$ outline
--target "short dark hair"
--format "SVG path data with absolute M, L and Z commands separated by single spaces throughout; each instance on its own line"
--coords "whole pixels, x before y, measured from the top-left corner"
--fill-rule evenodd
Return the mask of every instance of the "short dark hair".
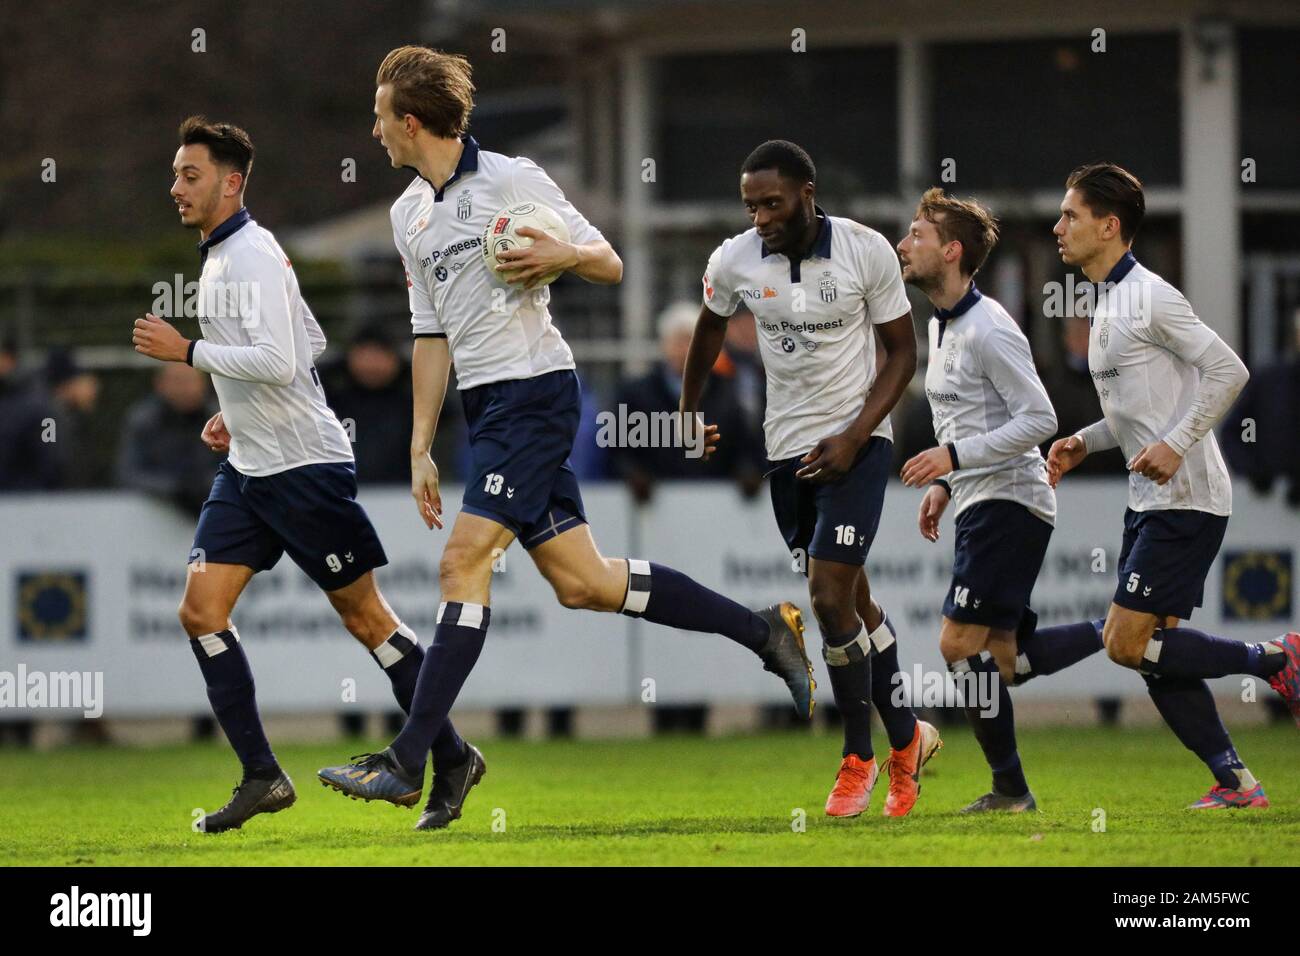
M 1096 162 L 1077 167 L 1067 179 L 1065 188 L 1078 190 L 1084 202 L 1095 215 L 1104 216 L 1114 215 L 1119 219 L 1121 236 L 1125 242 L 1132 242 L 1145 216 L 1145 202 L 1142 183 L 1135 175 L 1115 163 Z
M 962 200 L 946 195 L 941 187 L 932 187 L 923 194 L 915 216 L 934 224 L 942 243 L 957 241 L 962 245 L 960 268 L 963 275 L 972 276 L 982 267 L 999 237 L 998 223 L 986 207 L 974 200 Z
M 816 183 L 816 168 L 810 156 L 803 148 L 792 142 L 785 140 L 769 140 L 760 145 L 751 152 L 742 165 L 742 174 L 773 168 L 780 175 L 801 183 Z
M 206 144 L 215 164 L 240 173 L 242 180 L 240 189 L 242 193 L 252 169 L 254 157 L 254 147 L 248 134 L 243 129 L 232 124 L 211 122 L 201 115 L 193 115 L 184 120 L 179 127 L 180 145 Z

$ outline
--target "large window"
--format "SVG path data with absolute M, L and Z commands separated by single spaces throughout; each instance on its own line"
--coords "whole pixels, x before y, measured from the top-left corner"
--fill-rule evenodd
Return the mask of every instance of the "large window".
M 1089 38 L 982 43 L 940 44 L 932 47 L 932 142 L 934 169 L 947 157 L 956 160 L 957 185 L 963 189 L 1059 188 L 1069 171 L 1083 162 L 1106 159 L 1133 169 L 1147 185 L 1177 185 L 1181 179 L 1179 67 L 1178 39 L 1172 35 L 1129 35 L 1112 33 L 1106 39 L 1106 52 L 1091 53 Z
M 1242 30 L 1239 46 L 1239 87 L 1240 137 L 1242 156 L 1256 159 L 1258 188 L 1265 190 L 1300 187 L 1300 124 L 1296 120 L 1297 106 L 1300 101 L 1300 60 L 1296 53 L 1300 38 L 1300 30 Z
M 896 51 L 891 47 L 795 53 L 781 49 L 758 53 L 673 56 L 656 60 L 654 106 L 657 116 L 658 198 L 665 201 L 722 200 L 737 197 L 739 167 L 750 151 L 765 139 L 792 139 L 809 151 L 818 167 L 819 196 L 828 201 L 867 194 L 893 193 L 897 186 L 897 154 Z

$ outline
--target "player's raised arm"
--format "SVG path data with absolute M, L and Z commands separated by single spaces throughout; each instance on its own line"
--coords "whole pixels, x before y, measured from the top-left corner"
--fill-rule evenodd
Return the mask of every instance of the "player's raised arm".
M 702 416 L 698 415 L 699 404 L 710 373 L 720 354 L 726 334 L 728 318 L 715 313 L 707 306 L 702 306 L 691 342 L 683 372 L 679 411 L 682 415 L 681 427 L 687 430 L 684 439 L 687 443 L 703 441 L 703 453 L 701 460 L 708 458 L 716 448 L 721 436 L 715 424 L 704 424 L 703 438 L 696 438 L 696 430 L 702 422 Z
M 886 355 L 858 418 L 850 425 L 848 432 L 865 442 L 899 401 L 917 368 L 917 345 L 910 310 L 894 320 L 876 325 L 875 328 L 886 351 Z
M 1152 285 L 1151 322 L 1141 330 L 1149 341 L 1168 350 L 1199 370 L 1200 378 L 1192 403 L 1185 414 L 1165 435 L 1162 441 L 1147 446 L 1128 464 L 1131 470 L 1163 485 L 1178 471 L 1188 450 L 1207 435 L 1228 412 L 1249 379 L 1249 371 L 1232 349 L 1195 315 L 1186 299 L 1170 287 Z
M 416 337 L 412 356 L 413 426 L 411 443 L 412 493 L 427 527 L 443 528 L 438 469 L 429 452 L 436 430 L 444 400 L 451 364 L 447 338 L 442 334 Z
M 518 199 L 539 202 L 556 211 L 566 221 L 572 241 L 564 242 L 538 230 L 525 227 L 518 234 L 534 240 L 532 246 L 500 254 L 502 278 L 512 284 L 520 283 L 531 289 L 539 278 L 560 271 L 568 271 L 594 284 L 617 284 L 622 280 L 622 260 L 599 231 L 571 204 L 557 184 L 533 161 L 521 157 L 515 160 L 510 189 Z
M 237 380 L 284 386 L 291 384 L 295 375 L 293 332 L 285 269 L 278 256 L 267 252 L 250 258 L 246 266 L 250 276 L 248 280 L 254 292 L 248 299 L 249 306 L 246 311 L 242 306 L 239 320 L 248 333 L 251 345 L 221 345 L 205 340 L 198 340 L 191 346 L 189 361 L 196 369 Z
M 1004 328 L 993 327 L 985 336 L 978 349 L 980 361 L 986 376 L 1006 405 L 1010 419 L 988 433 L 964 437 L 953 442 L 954 467 L 981 467 L 1005 461 L 1036 447 L 1057 433 L 1057 417 L 1036 370 L 1027 339 Z
M 698 409 L 700 401 L 711 371 L 722 349 L 729 319 L 714 312 L 707 306 L 702 306 L 692 338 L 683 373 L 679 410 L 684 413 L 695 413 Z

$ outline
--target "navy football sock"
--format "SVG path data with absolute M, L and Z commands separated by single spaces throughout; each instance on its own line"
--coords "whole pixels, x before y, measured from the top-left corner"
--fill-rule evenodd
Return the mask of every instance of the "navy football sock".
M 439 608 L 435 636 L 421 666 L 407 723 L 391 745 L 403 769 L 422 772 L 425 757 L 481 652 L 490 620 L 490 608 L 476 604 L 444 601 Z
M 1026 608 L 1017 637 L 1016 686 L 1032 678 L 1054 673 L 1082 660 L 1103 649 L 1102 633 L 1104 619 L 1036 629 L 1037 614 Z
M 844 733 L 843 757 L 853 753 L 865 761 L 872 758 L 871 726 L 872 664 L 871 645 L 860 625 L 854 633 L 838 636 L 824 635 L 823 656 L 827 664 L 834 697 L 843 721 Z
M 1287 657 L 1266 645 L 1250 644 L 1215 636 L 1187 627 L 1156 629 L 1148 643 L 1141 666 L 1142 671 L 1165 676 L 1192 678 L 1214 678 L 1237 674 L 1248 674 L 1265 679 L 1285 667 Z
M 872 681 L 872 699 L 878 714 L 885 728 L 893 749 L 900 750 L 908 746 L 914 738 L 917 720 L 908 700 L 903 700 L 901 676 L 899 672 L 896 633 L 892 624 L 882 608 L 882 625 L 869 635 L 873 655 L 871 675 Z
M 414 632 L 406 625 L 401 623 L 386 641 L 370 652 L 390 680 L 394 696 L 402 710 L 409 715 L 421 666 L 425 655 Z M 448 717 L 440 728 L 432 746 L 434 768 L 454 766 L 464 761 L 466 753 L 465 745 Z
M 1011 697 L 991 656 L 978 655 L 951 663 L 949 667 L 963 696 L 965 713 L 993 775 L 993 790 L 1001 795 L 1015 797 L 1022 796 L 1029 791 L 1018 755 Z
M 262 727 L 256 701 L 253 675 L 235 628 L 231 628 L 191 639 L 190 643 L 207 685 L 207 694 L 217 720 L 238 757 L 248 777 L 272 779 L 281 772 Z
M 766 622 L 752 611 L 732 600 L 705 587 L 682 573 L 662 565 L 637 559 L 628 559 L 629 578 L 627 591 L 621 612 L 631 617 L 642 617 L 651 622 L 685 630 L 721 634 L 756 652 L 761 651 L 769 637 L 770 630 Z
M 1241 766 L 1226 730 L 1218 714 L 1211 691 L 1203 679 L 1143 674 L 1151 698 L 1163 718 L 1178 739 L 1207 765 L 1220 785 L 1236 789 L 1240 782 L 1236 772 Z

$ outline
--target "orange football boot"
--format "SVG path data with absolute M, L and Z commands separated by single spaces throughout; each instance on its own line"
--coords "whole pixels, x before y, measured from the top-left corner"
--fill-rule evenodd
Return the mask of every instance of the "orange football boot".
M 902 750 L 892 750 L 885 766 L 889 775 L 889 787 L 882 815 L 893 817 L 906 816 L 914 806 L 919 795 L 921 769 L 943 746 L 939 733 L 933 725 L 918 719 L 912 741 Z
M 869 805 L 873 788 L 879 773 L 874 757 L 864 761 L 854 754 L 843 757 L 837 776 L 835 784 L 828 798 L 825 808 L 826 815 L 838 817 L 853 817 L 862 813 Z

